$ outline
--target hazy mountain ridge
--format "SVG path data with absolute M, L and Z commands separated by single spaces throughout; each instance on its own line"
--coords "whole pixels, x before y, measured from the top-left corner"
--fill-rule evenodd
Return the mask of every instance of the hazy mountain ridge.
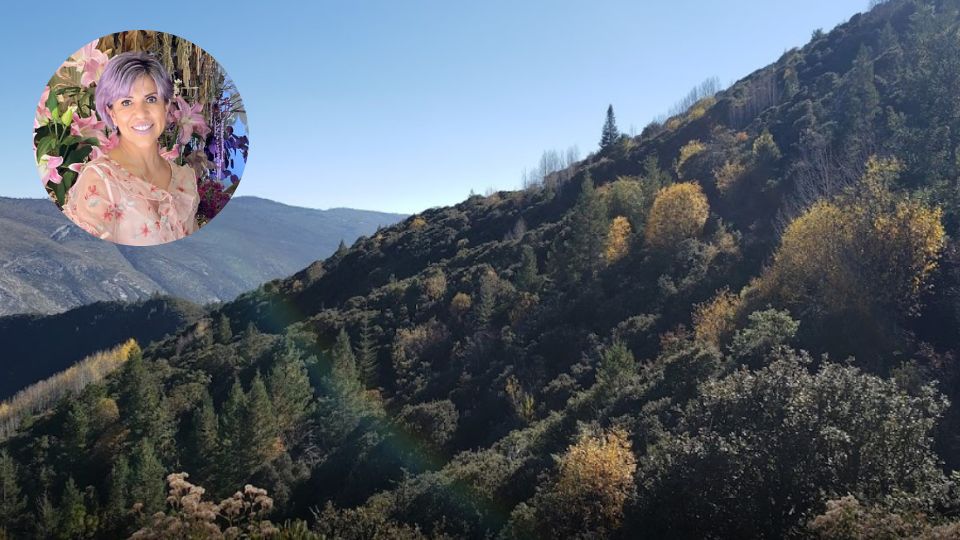
M 0 269 L 0 315 L 16 313 L 54 313 L 96 301 L 144 299 L 155 293 L 172 295 L 200 303 L 227 300 L 268 280 L 288 274 L 332 253 L 342 239 L 347 242 L 401 219 L 403 215 L 346 209 L 317 210 L 294 207 L 254 197 L 236 197 L 214 221 L 190 237 L 170 244 L 148 248 L 135 248 L 99 241 L 72 224 L 46 200 L 0 198 L 0 230 L 5 231 L 0 247 L 4 262 Z

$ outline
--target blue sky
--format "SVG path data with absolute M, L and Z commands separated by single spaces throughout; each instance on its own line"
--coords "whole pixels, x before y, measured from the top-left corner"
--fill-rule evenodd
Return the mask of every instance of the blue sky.
M 187 38 L 211 53 L 234 79 L 248 110 L 251 154 L 237 195 L 253 195 L 310 208 L 346 207 L 409 213 L 462 201 L 472 191 L 518 188 L 522 169 L 535 167 L 543 150 L 578 145 L 582 157 L 597 147 L 607 105 L 612 102 L 621 131 L 638 131 L 708 76 L 717 76 L 724 86 L 775 60 L 788 48 L 805 44 L 815 28 L 830 29 L 866 8 L 867 0 L 806 0 L 802 2 L 675 0 L 671 2 L 611 1 L 345 1 L 307 2 L 65 3 L 60 8 L 20 1 L 18 7 L 5 6 L 5 27 L 0 42 L 6 54 L 6 75 L 0 89 L 0 159 L 8 165 L 0 180 L 0 196 L 44 197 L 31 154 L 33 111 L 46 81 L 67 56 L 92 39 L 111 32 L 140 28 L 166 31 Z M 74 14 L 80 4 L 86 16 Z

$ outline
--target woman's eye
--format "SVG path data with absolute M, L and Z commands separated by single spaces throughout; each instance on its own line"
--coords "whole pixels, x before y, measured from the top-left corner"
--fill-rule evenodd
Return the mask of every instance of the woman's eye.
M 131 100 L 126 99 L 121 101 L 121 105 L 125 107 L 130 105 L 131 104 Z
M 146 99 L 147 103 L 156 103 L 157 101 L 157 100 L 156 96 L 151 96 Z

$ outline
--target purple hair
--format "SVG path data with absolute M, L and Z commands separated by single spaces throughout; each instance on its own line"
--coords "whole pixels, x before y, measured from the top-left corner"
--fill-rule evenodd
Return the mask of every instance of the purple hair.
M 170 103 L 173 93 L 173 87 L 170 76 L 155 57 L 145 52 L 139 51 L 131 51 L 116 55 L 107 62 L 101 77 L 95 88 L 95 107 L 99 117 L 113 130 L 115 127 L 108 111 L 116 100 L 129 94 L 131 88 L 136 80 L 145 75 L 149 76 L 154 80 L 160 96 L 166 103 Z

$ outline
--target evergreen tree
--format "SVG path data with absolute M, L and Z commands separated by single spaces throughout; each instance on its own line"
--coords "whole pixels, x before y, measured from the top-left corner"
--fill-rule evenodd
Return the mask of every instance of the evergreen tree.
M 318 402 L 317 413 L 318 425 L 324 445 L 337 446 L 346 435 L 356 427 L 361 411 L 361 393 L 363 389 L 358 376 L 355 357 L 351 347 L 349 337 L 345 330 L 341 329 L 330 352 L 331 362 L 331 370 L 324 380 L 325 393 Z
M 119 534 L 122 530 L 129 510 L 132 505 L 130 498 L 130 477 L 129 462 L 123 454 L 117 456 L 110 473 L 109 481 L 107 505 L 105 509 L 106 526 Z
M 616 125 L 616 123 L 612 104 L 607 107 L 606 119 L 603 127 L 600 145 L 601 150 L 607 149 L 616 143 L 620 137 L 620 132 Z
M 83 496 L 77 487 L 72 477 L 69 477 L 66 484 L 61 500 L 60 509 L 60 523 L 58 529 L 58 536 L 65 539 L 80 538 L 84 536 L 87 515 L 87 511 L 84 503 Z
M 240 456 L 239 464 L 243 467 L 242 470 L 247 477 L 275 457 L 278 439 L 276 420 L 271 402 L 264 383 L 258 371 L 251 384 L 243 414 L 244 442 Z
M 843 125 L 847 140 L 846 145 L 847 156 L 857 165 L 862 164 L 866 153 L 870 151 L 874 142 L 875 122 L 881 111 L 879 94 L 875 82 L 874 66 L 869 47 L 862 46 L 853 62 L 853 66 L 846 76 L 846 91 L 841 101 L 843 116 Z
M 596 381 L 605 391 L 609 391 L 620 388 L 629 383 L 631 378 L 637 373 L 637 364 L 632 353 L 622 341 L 615 341 L 603 354 L 599 368 L 597 372 Z
M 604 203 L 596 191 L 591 176 L 587 173 L 582 183 L 579 198 L 567 218 L 568 225 L 555 244 L 550 257 L 551 269 L 555 281 L 565 287 L 580 283 L 585 279 L 592 279 L 596 270 L 603 262 L 604 245 L 607 231 L 606 211 Z
M 479 281 L 479 287 L 478 300 L 473 311 L 476 328 L 482 328 L 488 325 L 495 311 L 498 293 L 500 289 L 499 278 L 492 267 L 487 266 L 481 275 Z
M 50 538 L 55 538 L 59 527 L 59 513 L 57 508 L 50 499 L 45 490 L 37 502 L 36 515 L 36 537 L 45 539 Z
M 218 342 L 224 344 L 228 344 L 232 341 L 233 335 L 231 327 L 231 323 L 229 319 L 225 314 L 221 314 L 218 320 L 216 336 Z
M 218 462 L 220 472 L 219 487 L 222 493 L 228 493 L 238 485 L 245 476 L 242 462 L 244 453 L 245 439 L 244 415 L 247 399 L 239 380 L 235 378 L 219 416 L 220 432 L 220 456 Z
M 192 463 L 194 473 L 201 483 L 206 483 L 213 473 L 219 453 L 219 443 L 218 422 L 212 399 L 208 391 L 204 390 L 199 406 L 194 412 L 192 418 L 191 429 L 187 443 L 189 451 L 189 458 Z
M 359 365 L 360 374 L 363 384 L 368 388 L 376 388 L 378 380 L 377 373 L 378 366 L 377 357 L 377 349 L 369 323 L 369 317 L 364 317 L 360 333 L 360 339 L 357 354 Z
M 5 533 L 12 536 L 13 532 L 17 530 L 23 512 L 26 507 L 26 498 L 22 496 L 17 477 L 17 464 L 5 450 L 0 452 L 0 538 Z
M 267 387 L 273 406 L 279 433 L 289 440 L 297 433 L 303 419 L 311 410 L 313 398 L 313 389 L 311 385 L 305 364 L 299 351 L 293 343 L 288 340 L 283 351 L 277 357 L 267 379 Z
M 166 496 L 165 485 L 165 471 L 156 454 L 153 445 L 149 439 L 143 438 L 134 450 L 129 481 L 129 488 L 130 498 L 133 503 L 142 503 L 142 510 L 144 514 L 149 515 L 164 509 Z
M 644 173 L 642 177 L 643 181 L 645 200 L 652 201 L 659 189 L 668 185 L 672 182 L 672 178 L 669 173 L 660 168 L 658 159 L 655 154 L 650 154 L 644 161 Z
M 139 347 L 134 347 L 125 366 L 122 379 L 121 416 L 125 417 L 130 428 L 131 440 L 135 443 L 142 439 L 148 438 L 152 441 L 157 441 L 157 450 L 164 454 L 171 450 L 173 433 L 172 424 L 165 408 L 162 404 L 159 385 L 154 375 L 149 372 L 143 360 Z
M 77 464 L 86 454 L 89 431 L 89 418 L 82 402 L 75 399 L 70 399 L 65 402 L 66 406 L 63 428 L 63 449 L 66 455 L 66 461 L 71 464 Z
M 349 337 L 345 329 L 341 329 L 337 337 L 331 352 L 332 358 L 331 381 L 333 393 L 340 397 L 350 397 L 358 393 L 361 389 L 360 381 L 356 363 L 356 358 L 353 352 Z
M 521 249 L 521 260 L 520 267 L 516 275 L 516 285 L 518 289 L 528 292 L 537 292 L 542 282 L 539 272 L 537 258 L 536 254 L 531 245 L 524 245 Z

